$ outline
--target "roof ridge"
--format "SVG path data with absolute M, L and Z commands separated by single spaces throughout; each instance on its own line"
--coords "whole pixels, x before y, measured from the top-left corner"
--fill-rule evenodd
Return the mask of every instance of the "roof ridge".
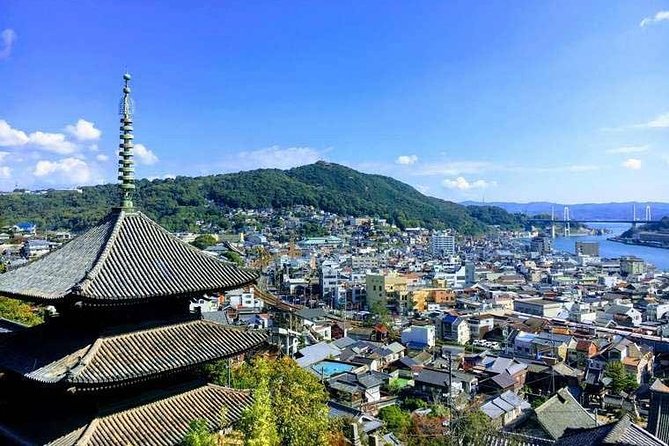
M 69 375 L 76 376 L 86 367 L 91 359 L 99 349 L 103 342 L 104 337 L 99 337 L 93 342 L 84 355 L 80 358 L 75 366 L 68 369 L 65 375 Z
M 118 216 L 104 246 L 104 249 L 98 255 L 91 268 L 78 283 L 73 286 L 71 290 L 77 290 L 77 294 L 81 294 L 86 286 L 95 278 L 101 269 L 109 255 L 122 226 L 122 223 L 125 218 L 125 213 L 122 209 L 118 211 L 110 213 L 109 216 L 118 215 Z
M 91 420 L 86 427 L 80 436 L 76 440 L 74 443 L 74 446 L 83 446 L 89 441 L 93 434 L 99 422 L 97 417 Z
M 614 422 L 611 429 L 604 438 L 602 442 L 609 443 L 617 443 L 625 432 L 631 425 L 631 420 L 628 414 L 624 414 L 618 421 Z

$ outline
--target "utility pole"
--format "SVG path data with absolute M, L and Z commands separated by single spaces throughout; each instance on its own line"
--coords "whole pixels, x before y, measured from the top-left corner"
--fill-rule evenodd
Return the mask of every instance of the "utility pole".
M 449 427 L 452 420 L 451 411 L 453 410 L 452 403 L 452 354 L 450 350 L 447 351 L 448 361 L 448 413 Z

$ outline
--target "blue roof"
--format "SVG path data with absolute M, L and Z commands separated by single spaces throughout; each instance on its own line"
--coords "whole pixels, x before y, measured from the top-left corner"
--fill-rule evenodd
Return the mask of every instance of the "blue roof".
M 451 324 L 457 321 L 458 317 L 450 314 L 447 314 L 442 317 L 442 321 L 444 322 L 451 323 Z

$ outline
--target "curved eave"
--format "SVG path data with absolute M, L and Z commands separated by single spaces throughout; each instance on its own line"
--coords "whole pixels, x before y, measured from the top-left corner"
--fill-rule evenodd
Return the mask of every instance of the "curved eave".
M 59 387 L 63 389 L 71 389 L 77 392 L 93 392 L 125 387 L 145 382 L 149 382 L 161 378 L 186 372 L 204 365 L 209 364 L 224 359 L 231 358 L 252 350 L 268 345 L 269 337 L 268 333 L 266 337 L 255 344 L 245 349 L 225 355 L 219 356 L 204 360 L 197 361 L 170 369 L 153 372 L 135 376 L 129 378 L 103 381 L 81 381 L 69 379 L 65 376 L 45 378 L 35 371 L 25 374 L 8 369 L 4 370 L 7 373 L 31 382 L 51 387 Z

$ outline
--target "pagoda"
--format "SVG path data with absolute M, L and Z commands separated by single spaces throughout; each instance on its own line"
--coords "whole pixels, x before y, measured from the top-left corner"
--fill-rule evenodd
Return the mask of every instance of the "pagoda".
M 119 175 L 120 203 L 99 224 L 58 249 L 21 268 L 0 275 L 0 295 L 54 307 L 58 310 L 42 324 L 0 336 L 0 444 L 107 445 L 172 445 L 181 442 L 191 420 L 206 419 L 211 429 L 221 429 L 239 418 L 243 409 L 252 402 L 250 393 L 205 383 L 200 377 L 203 365 L 217 360 L 251 354 L 267 344 L 267 332 L 241 329 L 203 320 L 200 315 L 189 311 L 190 299 L 254 284 L 258 277 L 256 272 L 212 257 L 177 238 L 134 207 L 133 126 L 133 106 L 129 88 L 130 74 L 125 74 L 120 113 Z

